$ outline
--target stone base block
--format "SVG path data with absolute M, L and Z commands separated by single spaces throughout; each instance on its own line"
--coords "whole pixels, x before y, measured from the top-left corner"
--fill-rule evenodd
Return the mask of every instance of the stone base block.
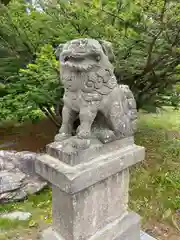
M 56 158 L 50 156 L 46 154 L 42 155 L 36 159 L 35 165 L 36 173 L 51 183 L 59 188 L 63 191 L 71 194 L 79 192 L 86 188 L 87 188 L 120 172 L 145 159 L 145 152 L 144 148 L 134 144 L 127 147 L 116 149 L 117 146 L 107 153 L 105 154 L 101 154 L 97 157 L 86 163 L 79 164 L 75 166 L 71 166 L 63 162 Z
M 42 240 L 50 240 L 48 239 L 53 240 L 63 240 L 62 238 L 58 236 L 58 234 L 51 228 L 49 228 L 43 232 L 42 236 Z M 145 233 L 146 232 L 141 231 L 140 236 L 140 240 L 156 240 L 156 239 Z
M 60 236 L 59 235 L 57 232 L 52 229 L 52 227 L 49 228 L 43 231 L 41 238 L 43 240 L 62 240 L 64 239 Z
M 132 240 L 140 240 L 140 217 L 136 214 L 132 212 L 126 214 L 122 217 L 105 226 L 104 228 L 98 231 L 92 236 L 88 238 L 83 238 L 82 240 Z M 54 230 L 51 228 L 49 228 L 43 232 L 41 240 L 68 240 L 70 239 L 65 239 L 59 234 Z M 72 238 L 75 239 L 77 238 Z
M 53 228 L 65 239 L 71 240 L 88 239 L 101 229 L 123 216 L 127 214 L 128 204 L 128 198 L 129 172 L 127 168 L 121 172 L 95 184 L 95 185 L 89 187 L 80 192 L 73 194 L 68 194 L 62 191 L 54 185 L 52 185 L 52 198 L 53 224 Z
M 141 230 L 141 234 L 140 237 L 141 235 L 140 239 L 143 240 L 157 240 L 146 233 L 142 231 Z
M 126 142 L 127 138 L 124 142 L 109 143 L 99 151 L 97 156 L 79 163 L 77 155 L 73 157 L 74 161 L 70 163 L 65 161 L 66 157 L 61 160 L 56 157 L 45 154 L 37 158 L 35 164 L 36 172 L 49 181 L 52 185 L 52 196 L 53 224 L 52 228 L 45 231 L 43 234 L 43 240 L 140 240 L 140 217 L 134 213 L 128 213 L 128 200 L 129 178 L 129 167 L 144 159 L 144 148 L 136 145 L 132 142 L 130 144 Z M 85 156 L 80 150 L 78 155 Z M 62 153 L 66 155 L 60 147 L 60 154 Z M 56 145 L 54 147 L 55 152 L 58 152 Z M 124 147 L 119 147 L 123 144 Z

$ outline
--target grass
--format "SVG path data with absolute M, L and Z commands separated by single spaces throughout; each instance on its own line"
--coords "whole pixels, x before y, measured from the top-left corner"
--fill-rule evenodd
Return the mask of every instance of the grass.
M 141 127 L 145 128 L 146 126 L 149 130 L 149 128 L 158 129 L 162 129 L 166 131 L 171 131 L 175 130 L 180 131 L 180 110 L 174 110 L 170 107 L 165 107 L 163 111 L 162 109 L 158 114 L 148 114 L 140 113 L 139 120 L 139 125 L 140 129 Z
M 167 139 L 167 131 L 175 131 L 180 132 L 180 112 L 167 109 L 166 111 L 159 114 L 144 114 L 140 113 L 139 120 L 139 127 L 135 137 L 136 137 L 136 143 L 146 147 L 146 158 L 144 162 L 134 167 L 131 171 L 130 202 L 130 206 L 134 211 L 139 213 L 143 218 L 144 223 L 153 220 L 174 226 L 174 228 L 178 228 L 177 223 L 174 217 L 176 210 L 180 209 L 180 139 Z M 0 205 L 0 213 L 9 212 L 16 210 L 27 211 L 32 213 L 32 216 L 30 220 L 25 222 L 17 221 L 0 220 L 0 240 L 16 239 L 20 239 L 20 236 L 26 236 L 22 239 L 32 240 L 37 239 L 37 235 L 33 239 L 33 233 L 37 234 L 37 233 L 43 226 L 47 227 L 47 225 L 51 223 L 51 189 L 46 189 L 38 195 L 29 196 L 29 198 L 23 202 L 3 205 Z
M 0 205 L 0 214 L 15 211 L 15 210 L 29 212 L 33 215 L 32 216 L 28 221 L 23 221 L 15 220 L 11 221 L 6 219 L 0 219 L 0 240 L 17 239 L 18 239 L 19 234 L 28 236 L 33 232 L 37 232 L 40 227 L 46 224 L 46 225 L 50 224 L 52 219 L 51 212 L 51 189 L 47 188 L 39 194 L 29 196 L 28 199 L 23 202 L 11 203 L 4 205 Z M 30 240 L 32 239 L 30 238 L 26 238 Z
M 176 112 L 169 110 L 160 114 L 154 114 L 140 115 L 139 129 L 136 135 L 136 143 L 146 147 L 146 158 L 144 162 L 131 170 L 130 206 L 143 217 L 144 222 L 153 219 L 162 222 L 167 222 L 173 225 L 176 225 L 173 217 L 177 210 L 180 209 L 180 139 L 167 139 L 167 131 L 175 131 L 180 132 L 180 112 L 176 111 Z

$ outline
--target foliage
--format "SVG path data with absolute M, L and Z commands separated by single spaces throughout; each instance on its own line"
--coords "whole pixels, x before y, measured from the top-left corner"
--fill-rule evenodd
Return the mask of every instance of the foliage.
M 39 109 L 49 117 L 56 123 L 57 121 L 55 114 L 53 112 L 52 107 L 55 103 L 60 101 L 60 97 L 62 96 L 60 83 L 58 81 L 58 77 L 59 73 L 58 68 L 58 63 L 54 56 L 53 49 L 50 45 L 44 45 L 41 49 L 40 53 L 38 54 L 35 62 L 27 65 L 27 68 L 23 69 L 20 69 L 19 74 L 9 83 L 5 85 L 6 95 L 2 99 L 0 103 L 1 115 L 2 119 L 14 119 L 19 121 L 23 121 L 29 119 L 36 120 L 40 114 L 38 110 Z
M 180 109 L 180 84 L 176 84 L 178 85 L 175 85 L 172 92 L 171 91 L 170 100 L 171 104 L 175 109 L 176 110 Z
M 91 3 L 84 1 L 80 4 L 75 1 L 65 5 L 59 4 L 58 8 L 49 6 L 45 11 L 48 15 L 57 20 L 56 28 L 60 34 L 62 27 L 65 32 L 59 35 L 59 41 L 65 40 L 60 37 L 67 35 L 66 40 L 70 38 L 82 36 L 84 37 L 89 36 L 97 39 L 104 38 L 112 42 L 116 53 L 116 75 L 118 80 L 129 85 L 134 93 L 137 101 L 138 108 L 156 106 L 160 106 L 166 102 L 165 96 L 167 89 L 171 90 L 173 86 L 179 79 L 178 74 L 179 70 L 177 67 L 179 63 L 179 46 L 180 20 L 178 15 L 178 11 L 180 4 L 174 4 L 164 0 L 157 1 L 152 1 L 123 1 L 106 1 L 101 5 L 99 0 Z M 96 22 L 91 20 L 96 18 Z
M 42 90 L 36 76 L 34 82 L 36 90 L 39 94 L 34 94 L 34 88 L 28 89 L 28 97 L 24 93 L 16 95 L 8 90 L 8 94 L 6 85 L 20 87 L 19 92 L 22 92 L 21 77 L 25 82 L 30 81 L 32 85 L 32 72 L 35 71 L 33 63 L 39 54 L 41 47 L 48 44 L 54 47 L 61 43 L 73 38 L 84 37 L 91 37 L 97 39 L 104 39 L 112 41 L 116 57 L 115 70 L 118 81 L 129 85 L 133 92 L 137 101 L 138 109 L 143 108 L 153 111 L 162 105 L 171 103 L 177 106 L 178 95 L 171 93 L 179 80 L 180 72 L 180 19 L 179 15 L 180 3 L 164 0 L 151 0 L 119 1 L 115 0 L 109 1 L 65 1 L 58 0 L 56 5 L 51 4 L 41 4 L 45 1 L 40 1 L 43 11 L 39 12 L 31 6 L 28 14 L 26 10 L 27 6 L 23 0 L 14 0 L 6 7 L 1 7 L 0 12 L 1 16 L 0 23 L 0 54 L 1 58 L 0 65 L 0 96 L 4 102 L 4 107 L 7 102 L 6 98 L 14 102 L 19 119 L 23 113 L 20 109 L 27 105 L 28 109 L 42 106 L 39 102 L 39 98 L 42 91 L 44 101 L 46 96 L 46 100 L 43 104 L 48 105 L 48 111 L 44 110 L 50 116 L 55 115 L 50 113 L 51 109 L 50 105 L 55 106 L 58 96 L 48 96 L 49 92 L 55 94 L 54 84 L 46 85 L 46 89 Z M 48 72 L 46 76 L 50 78 L 50 82 L 54 75 L 50 76 L 51 69 L 50 62 L 44 72 Z M 171 100 L 165 96 L 171 94 Z M 26 70 L 26 65 L 30 63 L 28 67 L 29 71 Z M 63 97 L 59 95 L 59 100 Z M 40 64 L 36 62 L 35 65 Z
M 1 0 L 1 4 L 2 2 L 5 6 L 6 5 L 11 1 L 9 0 Z
M 137 212 L 144 216 L 144 220 L 152 219 L 161 222 L 169 221 L 176 228 L 175 223 L 173 219 L 176 212 L 180 207 L 179 189 L 180 187 L 180 173 L 179 169 L 180 163 L 180 142 L 178 138 L 169 138 L 167 137 L 170 130 L 174 129 L 178 133 L 180 130 L 180 117 L 179 113 L 169 109 L 167 111 L 157 114 L 144 114 L 140 113 L 139 130 L 136 135 L 136 140 L 137 144 L 145 146 L 146 150 L 146 158 L 140 166 L 136 166 L 131 172 L 131 189 L 130 193 L 131 197 L 131 207 Z
M 50 45 L 46 45 L 42 47 L 40 52 L 37 56 L 36 60 L 34 64 L 28 64 L 26 69 L 21 69 L 19 73 L 19 81 L 15 83 L 15 91 L 19 91 L 19 88 L 27 94 L 28 102 L 29 103 L 35 104 L 37 108 L 41 109 L 44 114 L 50 118 L 54 123 L 58 125 L 58 119 L 53 110 L 54 110 L 58 103 L 60 103 L 63 92 L 63 88 L 58 80 L 59 77 L 58 62 L 55 57 L 52 46 Z M 51 108 L 54 107 L 54 109 Z
M 0 206 L 0 213 L 18 211 L 30 212 L 33 216 L 27 221 L 22 221 L 24 222 L 17 220 L 10 221 L 4 220 L 4 219 L 0 221 L 1 225 L 1 229 L 2 231 L 0 234 L 0 239 L 6 239 L 4 240 L 10 239 L 14 239 L 14 237 L 18 239 L 21 235 L 21 238 L 25 239 L 29 239 L 34 238 L 36 231 L 41 226 L 39 225 L 47 224 L 51 223 L 52 219 L 51 202 L 52 195 L 51 190 L 48 188 L 43 190 L 40 194 L 34 195 L 30 195 L 26 201 L 20 202 L 3 205 Z M 19 237 L 19 233 L 21 234 Z
M 18 1 L 13 1 L 7 6 L 0 5 L 0 16 L 1 14 L 0 23 L 0 54 L 1 58 L 0 65 L 0 81 L 4 82 L 9 81 L 9 77 L 17 73 L 22 66 L 23 68 L 36 57 L 36 52 L 39 51 L 39 47 L 49 42 L 51 38 L 50 32 L 48 31 L 51 27 L 49 26 L 48 17 L 32 9 L 31 13 L 29 15 L 26 10 L 27 6 L 23 0 Z

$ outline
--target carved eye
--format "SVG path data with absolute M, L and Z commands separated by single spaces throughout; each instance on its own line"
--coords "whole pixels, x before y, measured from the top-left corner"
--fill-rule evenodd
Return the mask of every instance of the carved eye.
M 87 39 L 82 39 L 80 43 L 82 45 L 87 45 Z
M 64 62 L 67 62 L 69 59 L 69 57 L 67 56 L 64 58 Z
M 100 55 L 99 54 L 96 58 L 96 60 L 98 63 L 101 59 Z

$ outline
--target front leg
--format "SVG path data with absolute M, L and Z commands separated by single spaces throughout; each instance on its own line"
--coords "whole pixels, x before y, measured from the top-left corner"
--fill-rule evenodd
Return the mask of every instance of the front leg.
M 65 136 L 70 136 L 72 135 L 73 125 L 74 122 L 76 118 L 76 114 L 77 115 L 75 111 L 74 111 L 70 108 L 66 106 L 64 106 L 62 112 L 62 123 L 61 127 L 59 131 L 60 135 Z
M 86 107 L 88 108 L 84 108 L 80 109 L 80 116 L 79 114 L 80 122 L 80 127 L 79 125 L 77 136 L 80 138 L 89 138 L 91 135 L 91 127 L 97 114 L 97 109 L 92 108 L 90 107 Z

